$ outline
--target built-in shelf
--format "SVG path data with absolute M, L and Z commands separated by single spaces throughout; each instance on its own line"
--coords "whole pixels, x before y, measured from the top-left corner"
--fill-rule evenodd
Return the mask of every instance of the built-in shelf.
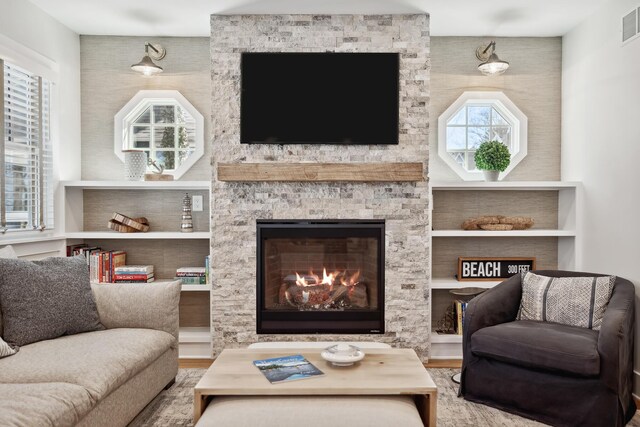
M 478 230 L 433 230 L 431 233 L 432 237 L 574 237 L 576 234 L 575 230 L 564 230 L 542 229 L 531 229 L 527 230 L 516 230 L 500 231 Z
M 25 236 L 19 232 L 8 232 L 5 234 L 0 234 L 0 245 L 18 244 L 50 241 L 54 241 L 65 240 L 67 236 L 55 235 L 44 235 L 40 232 L 26 232 L 28 236 Z
M 106 190 L 111 189 L 150 190 L 199 190 L 197 189 L 208 190 L 210 187 L 210 181 L 81 181 L 62 181 L 61 186 L 68 188 L 93 189 L 102 189 Z
M 191 292 L 204 291 L 208 292 L 212 290 L 212 285 L 208 284 L 183 284 L 182 287 L 182 291 L 185 292 Z
M 106 231 L 102 232 L 90 232 L 70 232 L 66 233 L 66 238 L 69 239 L 146 239 L 166 239 L 189 240 L 210 239 L 210 232 L 193 232 L 189 233 L 175 232 L 156 232 L 122 233 Z
M 210 284 L 203 285 L 183 284 L 181 288 L 181 292 L 207 292 L 211 291 L 212 287 Z M 171 279 L 160 279 L 147 283 L 150 285 L 176 281 Z M 113 283 L 103 282 L 93 282 L 92 280 L 91 284 L 104 285 L 114 284 Z
M 179 332 L 179 343 L 211 343 L 211 335 L 210 331 L 208 327 L 180 327 Z
M 432 331 L 431 336 L 431 343 L 440 343 L 444 344 L 451 343 L 458 344 L 462 343 L 462 335 L 452 334 L 442 334 Z
M 218 181 L 243 182 L 261 182 L 265 181 L 276 182 L 411 182 L 424 181 L 424 163 L 218 163 L 217 168 L 217 177 Z
M 481 181 L 475 182 L 444 182 L 432 181 L 430 184 L 433 191 L 442 190 L 497 190 L 520 191 L 549 191 L 576 188 L 581 185 L 579 182 L 552 181 L 511 181 L 485 182 Z
M 458 281 L 455 279 L 431 279 L 431 289 L 441 289 L 448 290 L 466 288 L 470 287 L 487 288 L 491 288 L 502 282 L 500 281 Z

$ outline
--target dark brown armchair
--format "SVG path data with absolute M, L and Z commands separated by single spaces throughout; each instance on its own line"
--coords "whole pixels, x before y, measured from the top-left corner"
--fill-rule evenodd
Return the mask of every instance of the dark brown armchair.
M 522 294 L 520 275 L 516 275 L 475 298 L 468 304 L 463 331 L 463 362 L 460 393 L 465 399 L 484 404 L 555 426 L 591 426 L 612 427 L 623 426 L 633 417 L 636 408 L 632 397 L 635 287 L 627 279 L 617 278 L 600 331 L 552 323 L 516 320 Z M 536 271 L 541 275 L 557 277 L 578 276 L 601 276 L 597 274 L 562 271 Z

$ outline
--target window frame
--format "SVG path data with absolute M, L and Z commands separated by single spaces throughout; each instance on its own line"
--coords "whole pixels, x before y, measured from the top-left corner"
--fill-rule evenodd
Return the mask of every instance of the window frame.
M 527 116 L 501 91 L 464 91 L 438 118 L 438 155 L 459 177 L 466 181 L 478 181 L 483 180 L 482 170 L 469 171 L 454 160 L 447 149 L 447 123 L 463 108 L 469 105 L 489 105 L 496 109 L 512 127 L 511 138 L 511 145 L 513 149 L 509 166 L 500 176 L 501 178 L 508 175 L 527 155 L 527 144 L 528 122 Z
M 37 159 L 37 163 L 31 167 L 31 183 L 28 190 L 30 200 L 27 211 L 20 211 L 32 225 L 25 228 L 6 228 L 0 223 L 0 245 L 12 243 L 14 239 L 24 239 L 33 236 L 35 240 L 53 235 L 60 225 L 56 191 L 59 179 L 56 162 L 57 150 L 57 90 L 57 66 L 54 62 L 35 53 L 5 37 L 0 37 L 0 60 L 3 82 L 0 93 L 0 108 L 2 112 L 0 119 L 4 121 L 0 127 L 3 140 L 1 153 L 3 166 L 2 173 L 6 172 L 4 167 L 6 152 L 6 132 L 4 92 L 8 89 L 4 85 L 4 64 L 7 64 L 14 73 L 24 73 L 37 82 L 38 109 L 38 130 L 35 134 L 35 144 L 30 145 L 31 157 Z M 16 212 L 7 212 L 6 205 L 2 207 L 8 225 L 19 217 Z M 0 190 L 4 196 L 0 198 L 4 204 L 6 198 L 6 180 L 1 180 L 4 185 Z M 46 106 L 40 97 L 47 101 Z
M 130 139 L 130 128 L 134 125 L 134 121 L 150 106 L 159 104 L 172 105 L 178 105 L 188 112 L 193 118 L 195 122 L 195 132 L 194 149 L 177 169 L 164 171 L 178 179 L 183 175 L 204 155 L 204 119 L 201 113 L 177 90 L 139 90 L 114 117 L 114 151 L 120 160 L 124 163 L 124 150 L 135 150 Z M 151 147 L 145 151 L 154 151 Z M 150 123 L 151 130 L 155 124 Z

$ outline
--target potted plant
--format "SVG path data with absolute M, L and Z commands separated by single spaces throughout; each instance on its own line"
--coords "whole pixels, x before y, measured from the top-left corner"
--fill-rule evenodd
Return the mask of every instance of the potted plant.
M 510 153 L 506 145 L 496 140 L 482 142 L 474 154 L 474 158 L 476 166 L 479 170 L 482 170 L 486 181 L 498 181 L 499 173 L 504 171 L 510 163 Z

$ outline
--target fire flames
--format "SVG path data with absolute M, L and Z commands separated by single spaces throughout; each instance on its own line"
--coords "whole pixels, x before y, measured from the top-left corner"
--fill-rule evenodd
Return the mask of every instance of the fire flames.
M 327 268 L 323 268 L 321 276 L 310 269 L 308 274 L 301 275 L 297 272 L 293 275 L 285 277 L 280 288 L 279 297 L 280 303 L 295 307 L 302 310 L 309 309 L 337 309 L 342 310 L 346 308 L 364 308 L 368 306 L 367 288 L 366 284 L 360 281 L 361 277 L 360 269 L 354 273 L 346 270 L 340 270 L 327 272 Z
M 335 271 L 328 274 L 326 268 L 323 268 L 322 279 L 311 270 L 309 270 L 309 274 L 305 276 L 300 276 L 298 272 L 296 272 L 296 285 L 305 287 L 321 285 L 328 285 L 332 288 L 338 282 L 344 286 L 352 287 L 358 284 L 358 280 L 360 276 L 360 270 L 350 276 L 347 275 L 347 271 Z

